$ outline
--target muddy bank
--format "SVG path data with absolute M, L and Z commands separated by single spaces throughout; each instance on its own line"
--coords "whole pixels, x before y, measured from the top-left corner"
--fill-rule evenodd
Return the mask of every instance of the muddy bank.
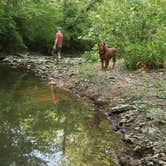
M 84 98 L 93 105 L 94 109 L 104 112 L 113 125 L 115 131 L 118 133 L 125 144 L 125 148 L 119 156 L 119 162 L 121 166 L 162 166 L 166 165 L 166 133 L 166 86 L 166 71 L 164 70 L 149 72 L 140 71 L 134 72 L 130 72 L 126 71 L 120 61 L 113 70 L 109 69 L 109 71 L 104 72 L 100 70 L 100 64 L 89 65 L 85 65 L 83 59 L 79 58 L 67 58 L 63 59 L 57 64 L 51 57 L 37 56 L 26 54 L 19 54 L 16 56 L 9 56 L 1 61 L 1 62 L 14 67 L 22 67 L 32 71 L 43 80 L 47 82 L 50 79 L 55 79 L 56 81 L 65 83 L 65 87 L 71 92 L 76 94 Z

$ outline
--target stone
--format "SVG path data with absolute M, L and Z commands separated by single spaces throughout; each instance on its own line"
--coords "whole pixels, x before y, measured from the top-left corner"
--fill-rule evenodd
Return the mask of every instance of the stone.
M 136 153 L 140 153 L 142 148 L 140 147 L 142 146 L 138 145 L 134 148 L 134 152 Z
M 128 157 L 120 156 L 119 159 L 120 166 L 129 166 L 129 158 Z
M 161 156 L 162 154 L 161 159 L 166 162 L 166 154 L 162 153 Z
M 103 99 L 104 98 L 99 98 L 96 100 L 94 100 L 94 104 L 98 107 L 103 107 L 107 106 L 109 102 Z
M 130 166 L 142 166 L 141 161 L 139 160 L 130 159 Z
M 147 164 L 147 166 L 154 166 L 154 163 L 151 161 L 150 160 Z
M 136 108 L 132 105 L 124 104 L 126 105 L 121 105 L 111 108 L 111 113 L 118 113 L 116 114 L 121 113 L 125 111 L 128 111 Z
M 166 166 L 166 162 L 162 160 L 159 160 L 159 164 L 162 166 Z
M 133 144 L 135 140 L 135 139 L 130 136 L 133 134 L 124 134 L 123 140 L 127 142 L 128 143 Z

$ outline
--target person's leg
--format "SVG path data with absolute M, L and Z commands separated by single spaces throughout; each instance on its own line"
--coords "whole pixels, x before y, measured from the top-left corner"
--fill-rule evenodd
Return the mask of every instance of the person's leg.
M 53 58 L 56 59 L 57 64 L 58 62 L 58 54 L 54 52 L 53 53 Z
M 57 48 L 53 48 L 52 51 L 52 55 L 54 59 L 56 59 L 57 64 L 58 62 L 58 55 Z
M 58 103 L 58 94 L 56 92 L 52 92 L 52 99 L 54 104 Z
M 50 85 L 52 97 L 52 100 L 54 104 L 58 103 L 58 99 L 59 101 L 58 96 L 58 95 L 56 91 L 56 86 L 54 85 Z
M 61 51 L 62 47 L 60 45 L 58 48 L 58 58 L 61 59 L 62 58 L 61 53 Z
M 61 52 L 59 50 L 58 54 L 58 58 L 61 59 Z

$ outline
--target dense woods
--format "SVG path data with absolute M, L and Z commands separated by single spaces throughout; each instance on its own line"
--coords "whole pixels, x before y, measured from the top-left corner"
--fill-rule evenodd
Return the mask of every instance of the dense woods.
M 124 58 L 126 66 L 130 69 L 136 69 L 140 67 L 156 68 L 163 67 L 166 56 L 166 0 L 0 0 L 0 52 L 9 52 L 27 49 L 35 51 L 40 51 L 49 54 L 53 44 L 56 27 L 61 25 L 64 36 L 64 43 L 63 50 L 67 52 L 74 51 L 79 51 L 84 52 L 83 56 L 90 62 L 98 61 L 98 53 L 97 42 L 101 41 L 106 43 L 106 45 L 111 45 L 118 48 L 119 57 Z

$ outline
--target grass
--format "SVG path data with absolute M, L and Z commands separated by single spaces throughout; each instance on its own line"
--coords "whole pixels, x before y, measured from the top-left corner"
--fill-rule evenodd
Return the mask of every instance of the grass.
M 81 65 L 79 69 L 79 74 L 83 75 L 85 78 L 89 79 L 95 76 L 96 75 L 94 69 L 93 71 L 92 64 L 90 63 L 85 63 Z

